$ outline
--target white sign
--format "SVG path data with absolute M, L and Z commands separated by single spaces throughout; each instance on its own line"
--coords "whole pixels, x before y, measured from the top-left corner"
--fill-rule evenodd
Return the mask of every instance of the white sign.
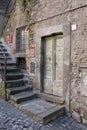
M 72 31 L 76 30 L 76 24 L 72 24 L 74 25 L 71 25 L 71 29 Z
M 87 78 L 86 76 L 83 80 L 85 86 L 86 84 L 87 86 Z

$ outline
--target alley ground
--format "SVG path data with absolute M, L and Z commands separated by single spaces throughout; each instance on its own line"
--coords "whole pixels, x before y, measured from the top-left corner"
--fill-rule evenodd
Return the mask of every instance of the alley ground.
M 6 102 L 1 99 L 0 100 L 0 130 L 87 130 L 87 127 L 80 124 L 76 122 L 73 118 L 69 117 L 68 117 L 65 115 L 59 118 L 54 121 L 53 121 L 47 125 L 43 125 L 37 122 L 33 119 L 22 112 L 20 111 L 16 108 L 7 102 Z

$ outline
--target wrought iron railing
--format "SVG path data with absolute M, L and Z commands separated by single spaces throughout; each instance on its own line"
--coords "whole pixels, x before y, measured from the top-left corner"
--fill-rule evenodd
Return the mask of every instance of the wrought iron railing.
M 1 51 L 2 54 L 4 54 L 0 57 L 3 58 L 4 64 L 3 62 L 3 67 L 1 62 L 0 64 L 0 75 L 4 83 L 4 89 L 5 99 L 7 102 L 7 97 L 6 84 L 6 76 L 7 62 L 7 57 L 4 52 L 2 48 L 3 47 L 0 47 Z

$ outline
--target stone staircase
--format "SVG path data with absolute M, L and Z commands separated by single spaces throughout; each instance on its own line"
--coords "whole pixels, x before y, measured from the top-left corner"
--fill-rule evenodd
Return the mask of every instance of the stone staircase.
M 17 67 L 16 62 L 15 63 L 12 59 L 12 55 L 8 51 L 6 48 L 5 43 L 4 45 L 1 41 L 0 44 L 0 69 L 3 72 L 4 72 L 4 55 L 7 57 L 6 72 L 6 89 L 8 100 L 11 103 L 16 106 L 23 111 L 28 114 L 35 118 L 37 120 L 44 124 L 45 124 L 54 119 L 64 114 L 65 110 L 63 105 L 64 103 L 63 101 L 59 101 L 62 103 L 56 102 L 56 103 L 51 100 L 50 102 L 46 101 L 42 93 L 42 96 L 38 95 L 37 90 L 36 92 L 34 88 L 33 90 L 33 86 L 31 81 L 28 77 L 26 73 L 24 71 Z M 2 73 L 2 77 L 4 77 L 4 74 L 5 73 Z M 47 99 L 50 99 L 48 96 Z M 46 95 L 45 96 L 46 98 Z M 58 99 L 57 100 L 58 102 Z
M 33 98 L 37 96 L 37 94 L 33 89 L 31 82 L 26 75 L 26 73 L 24 73 L 21 69 L 17 67 L 15 62 L 13 62 L 11 54 L 8 52 L 5 46 L 1 41 L 0 44 L 0 66 L 1 64 L 0 69 L 2 69 L 3 72 L 4 70 L 4 53 L 7 58 L 6 71 L 6 87 L 7 97 L 8 97 L 10 102 L 14 101 L 14 103 L 15 105 L 25 100 L 28 100 Z

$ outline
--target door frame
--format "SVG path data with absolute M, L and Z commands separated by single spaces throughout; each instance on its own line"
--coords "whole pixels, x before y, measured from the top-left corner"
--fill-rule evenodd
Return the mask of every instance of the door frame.
M 48 36 L 41 37 L 41 54 L 40 67 L 40 75 L 41 75 L 40 79 L 41 83 L 40 92 L 43 93 L 44 93 L 44 82 L 43 84 L 44 80 L 44 48 L 45 38 L 54 36 L 52 35 L 46 35 Z M 53 34 L 56 35 L 58 34 Z
M 64 88 L 63 97 L 65 101 L 65 106 L 67 110 L 70 110 L 70 104 L 71 100 L 70 102 L 71 90 L 71 79 L 70 81 L 71 77 L 70 75 L 71 69 L 71 36 L 70 38 L 71 34 L 71 29 L 70 29 L 71 27 L 70 22 L 66 22 L 68 23 L 53 26 L 41 28 L 39 28 L 39 30 L 35 35 L 35 37 L 38 37 L 38 40 L 36 40 L 36 44 L 39 44 L 40 49 L 40 53 L 38 58 L 36 59 L 40 58 L 39 60 L 40 62 L 37 61 L 38 64 L 40 64 L 40 71 L 37 71 L 38 76 L 39 75 L 38 77 L 39 83 L 38 85 L 40 86 L 38 86 L 40 90 L 40 92 L 43 92 L 43 86 L 42 73 L 43 73 L 42 71 L 43 67 L 42 63 L 43 59 L 42 56 L 43 52 L 42 49 L 43 51 L 42 44 L 42 38 L 48 36 L 55 34 L 62 33 L 63 33 L 64 45 L 64 62 L 63 66 L 64 70 L 63 76 L 64 80 L 63 82 L 64 86 L 63 86 Z M 38 49 L 37 47 L 37 51 L 38 53 Z
M 42 63 L 43 69 L 41 73 L 42 73 L 42 92 L 45 93 L 44 90 L 44 69 L 45 71 L 44 62 L 45 56 L 44 55 L 46 42 L 45 39 L 48 38 L 53 37 L 53 35 L 48 36 L 44 37 L 42 39 L 42 44 L 41 45 L 43 49 L 42 48 L 43 53 L 42 54 Z M 53 42 L 52 44 L 52 51 L 53 49 Z M 52 55 L 52 60 L 53 58 L 53 53 Z M 52 64 L 52 69 L 53 67 L 53 62 Z M 52 76 L 52 81 L 53 79 L 53 74 Z M 49 94 L 48 92 L 47 94 Z
M 52 56 L 52 61 L 53 59 L 52 63 L 53 61 L 52 66 L 53 70 L 52 77 L 52 81 L 53 79 L 52 85 L 53 87 L 53 81 L 54 83 L 53 76 L 55 72 L 54 71 L 54 64 L 55 60 L 54 62 L 55 58 L 55 54 L 53 53 L 56 53 L 56 50 L 54 50 L 56 45 L 55 41 L 55 37 L 59 35 L 63 35 L 63 33 L 57 33 L 55 34 L 46 36 L 41 38 L 41 87 L 40 91 L 41 93 L 45 93 L 44 90 L 44 70 L 45 72 L 44 65 L 44 60 L 45 56 L 44 58 L 45 48 L 45 39 L 48 38 L 53 37 L 54 45 L 52 42 L 52 51 L 53 49 Z M 54 95 L 52 94 L 50 95 L 56 96 L 58 95 Z M 46 93 L 49 94 L 51 93 Z

